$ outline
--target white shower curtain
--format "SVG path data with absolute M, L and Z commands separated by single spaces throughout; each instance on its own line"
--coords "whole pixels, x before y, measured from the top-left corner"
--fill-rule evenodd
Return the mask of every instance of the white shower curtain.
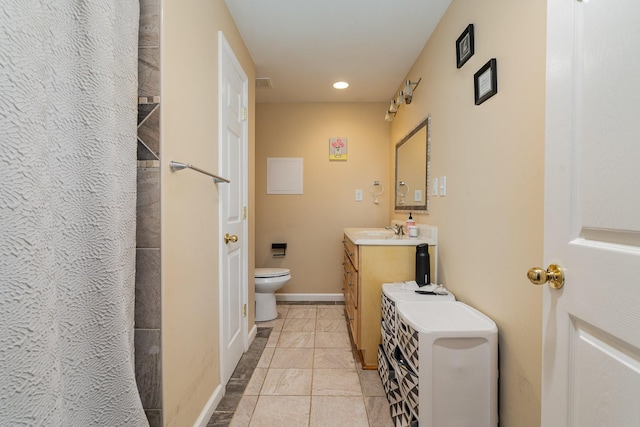
M 139 8 L 137 0 L 0 0 L 0 426 L 148 426 L 135 383 L 133 352 L 133 323 L 135 263 L 137 49 Z

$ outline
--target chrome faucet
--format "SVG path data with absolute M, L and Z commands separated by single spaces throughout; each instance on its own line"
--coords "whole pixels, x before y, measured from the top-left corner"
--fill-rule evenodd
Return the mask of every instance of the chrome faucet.
M 404 234 L 404 232 L 403 225 L 398 225 L 394 226 L 386 226 L 385 229 L 392 230 L 393 230 L 396 235 L 403 236 Z

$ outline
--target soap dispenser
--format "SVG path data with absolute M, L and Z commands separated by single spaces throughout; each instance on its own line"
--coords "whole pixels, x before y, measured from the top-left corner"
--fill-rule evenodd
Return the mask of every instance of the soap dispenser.
M 412 217 L 412 213 L 410 213 L 409 217 L 406 222 L 405 231 L 406 229 L 408 234 L 409 226 L 415 226 L 416 223 Z

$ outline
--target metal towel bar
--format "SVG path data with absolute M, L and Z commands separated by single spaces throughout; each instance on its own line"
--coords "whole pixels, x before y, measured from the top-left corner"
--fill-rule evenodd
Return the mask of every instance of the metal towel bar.
M 213 178 L 214 182 L 218 183 L 222 182 L 227 183 L 231 182 L 227 179 L 223 178 L 211 173 L 198 168 L 190 164 L 181 163 L 181 162 L 170 161 L 170 164 L 169 164 L 171 172 L 182 170 L 188 168 L 206 175 Z

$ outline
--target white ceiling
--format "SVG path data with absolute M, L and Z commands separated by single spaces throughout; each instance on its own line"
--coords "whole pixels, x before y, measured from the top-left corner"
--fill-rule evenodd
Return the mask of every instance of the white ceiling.
M 256 77 L 269 77 L 273 88 L 256 88 L 256 102 L 389 102 L 403 83 L 404 78 L 452 0 L 225 0 L 256 66 Z M 332 88 L 332 82 L 344 79 L 350 83 L 349 89 L 339 91 Z M 408 76 L 413 81 L 422 76 Z

